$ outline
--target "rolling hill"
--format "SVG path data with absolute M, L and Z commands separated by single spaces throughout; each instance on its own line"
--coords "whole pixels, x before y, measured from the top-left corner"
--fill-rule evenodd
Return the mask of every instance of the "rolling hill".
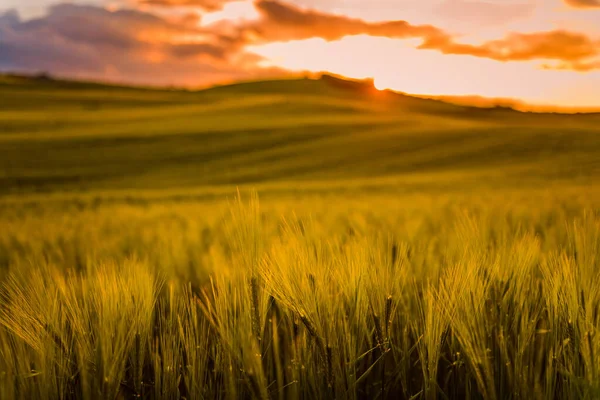
M 484 185 L 496 186 L 545 185 L 566 180 L 584 185 L 592 184 L 600 174 L 600 114 L 565 115 L 518 112 L 507 108 L 474 108 L 376 90 L 369 83 L 348 81 L 326 75 L 319 79 L 296 79 L 241 83 L 198 91 L 149 89 L 9 76 L 0 78 L 0 190 L 3 195 L 10 194 L 120 190 L 180 190 L 242 186 L 279 187 L 300 190 L 317 187 L 324 190 L 355 185 L 392 188 L 465 188 Z

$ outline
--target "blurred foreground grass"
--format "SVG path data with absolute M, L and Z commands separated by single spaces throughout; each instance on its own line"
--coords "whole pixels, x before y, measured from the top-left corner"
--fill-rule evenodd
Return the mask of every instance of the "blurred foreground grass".
M 333 80 L 254 83 L 213 89 L 205 92 L 154 91 L 13 78 L 0 81 L 0 162 L 2 185 L 0 204 L 0 399 L 224 398 L 297 399 L 330 398 L 517 399 L 598 398 L 600 394 L 600 197 L 600 145 L 598 117 L 522 114 L 500 109 L 477 110 L 370 91 L 364 87 Z M 248 188 L 257 188 L 262 198 L 250 195 Z M 243 198 L 235 197 L 239 185 Z

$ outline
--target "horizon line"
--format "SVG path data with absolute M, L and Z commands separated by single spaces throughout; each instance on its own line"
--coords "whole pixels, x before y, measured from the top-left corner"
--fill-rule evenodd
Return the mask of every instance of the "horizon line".
M 36 72 L 10 71 L 0 71 L 0 77 L 11 77 L 51 82 L 58 82 L 87 84 L 126 89 L 164 91 L 199 92 L 222 87 L 263 82 L 284 81 L 295 81 L 304 79 L 315 80 L 320 80 L 324 77 L 331 77 L 344 81 L 368 84 L 375 90 L 381 92 L 386 92 L 418 99 L 436 101 L 452 105 L 480 109 L 508 109 L 516 112 L 538 114 L 583 115 L 591 115 L 600 114 L 600 105 L 587 107 L 573 107 L 548 104 L 536 104 L 515 98 L 488 97 L 477 94 L 455 95 L 438 94 L 434 95 L 428 94 L 409 93 L 390 88 L 376 88 L 374 77 L 360 78 L 354 78 L 327 71 L 311 72 L 312 71 L 294 72 L 270 78 L 254 79 L 225 80 L 221 82 L 205 85 L 182 85 L 129 83 L 125 81 L 118 80 L 70 77 L 58 75 L 42 71 Z

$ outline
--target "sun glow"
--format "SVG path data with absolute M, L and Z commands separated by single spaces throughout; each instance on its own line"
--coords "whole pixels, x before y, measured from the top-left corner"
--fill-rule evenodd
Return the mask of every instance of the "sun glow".
M 378 90 L 390 89 L 417 95 L 435 96 L 439 95 L 462 96 L 476 95 L 494 98 L 516 98 L 534 104 L 550 104 L 574 107 L 595 107 L 598 103 L 594 96 L 580 96 L 569 88 L 583 85 L 600 87 L 600 71 L 585 74 L 571 71 L 542 70 L 538 62 L 516 62 L 506 63 L 469 56 L 447 55 L 434 51 L 415 49 L 415 40 L 402 40 L 372 37 L 367 35 L 358 35 L 331 42 L 320 39 L 312 39 L 248 47 L 248 50 L 266 58 L 274 65 L 295 71 L 326 71 L 357 79 L 375 77 L 375 85 Z
M 383 84 L 380 79 L 375 78 L 374 81 L 374 86 L 377 90 L 382 91 L 386 90 L 391 89 Z

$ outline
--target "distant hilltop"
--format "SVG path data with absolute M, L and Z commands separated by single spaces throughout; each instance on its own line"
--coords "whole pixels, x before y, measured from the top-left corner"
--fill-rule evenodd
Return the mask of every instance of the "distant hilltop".
M 136 90 L 174 91 L 195 92 L 217 89 L 221 87 L 248 85 L 256 86 L 263 82 L 267 85 L 274 82 L 284 83 L 300 80 L 314 80 L 324 82 L 327 86 L 363 95 L 371 95 L 375 93 L 382 93 L 388 96 L 395 95 L 396 99 L 403 98 L 406 102 L 410 99 L 435 102 L 475 109 L 516 111 L 534 113 L 569 114 L 600 114 L 600 106 L 584 108 L 529 104 L 516 99 L 504 98 L 488 98 L 476 95 L 466 95 L 462 96 L 450 95 L 431 95 L 411 94 L 393 89 L 378 90 L 375 86 L 374 78 L 354 79 L 326 72 L 304 74 L 302 78 L 295 76 L 290 76 L 259 81 L 249 81 L 233 82 L 195 89 L 179 87 L 129 85 L 125 83 L 78 80 L 53 76 L 49 73 L 45 72 L 30 74 L 8 72 L 0 74 L 0 84 L 21 83 L 26 82 L 74 87 L 109 87 Z M 257 86 L 255 90 L 261 90 Z

